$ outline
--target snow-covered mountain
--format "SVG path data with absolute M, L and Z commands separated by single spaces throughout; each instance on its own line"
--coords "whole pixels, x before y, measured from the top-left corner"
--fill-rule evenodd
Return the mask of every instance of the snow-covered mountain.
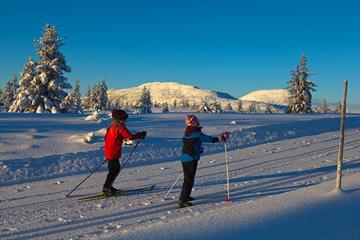
M 288 90 L 282 89 L 275 89 L 271 90 L 260 90 L 254 91 L 240 98 L 242 100 L 246 101 L 250 101 L 266 103 L 281 105 L 287 105 L 287 101 L 289 94 Z
M 166 102 L 172 106 L 175 100 L 177 104 L 186 101 L 191 105 L 195 103 L 198 104 L 204 101 L 210 101 L 215 99 L 222 104 L 222 105 L 232 101 L 236 101 L 237 99 L 229 94 L 210 90 L 201 89 L 195 86 L 187 85 L 175 82 L 153 82 L 147 83 L 131 88 L 123 89 L 108 89 L 108 97 L 111 103 L 113 104 L 117 103 L 121 106 L 129 104 L 135 104 L 139 98 L 143 88 L 146 87 L 150 92 L 153 103 L 161 104 Z

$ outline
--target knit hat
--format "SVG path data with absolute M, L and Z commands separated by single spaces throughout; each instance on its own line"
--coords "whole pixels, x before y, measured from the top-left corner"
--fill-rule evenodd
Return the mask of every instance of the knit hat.
M 186 126 L 199 127 L 200 127 L 200 123 L 198 118 L 194 115 L 187 115 L 185 119 Z
M 112 118 L 115 120 L 120 121 L 124 121 L 128 118 L 128 114 L 123 110 L 119 109 L 112 109 Z

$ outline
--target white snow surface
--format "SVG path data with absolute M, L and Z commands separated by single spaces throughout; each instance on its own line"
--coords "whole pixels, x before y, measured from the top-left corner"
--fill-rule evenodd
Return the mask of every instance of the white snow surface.
M 231 204 L 226 204 L 222 202 L 226 196 L 225 185 L 224 144 L 205 144 L 205 153 L 200 160 L 192 196 L 196 199 L 192 208 L 177 209 L 176 201 L 181 190 L 181 181 L 177 184 L 166 200 L 161 200 L 181 171 L 180 157 L 185 113 L 130 115 L 127 125 L 131 132 L 146 130 L 149 136 L 141 143 L 129 162 L 113 185 L 121 189 L 156 184 L 155 190 L 149 192 L 86 202 L 77 201 L 79 197 L 99 193 L 107 173 L 106 165 L 94 174 L 69 197 L 64 196 L 103 161 L 103 138 L 110 121 L 107 111 L 98 114 L 100 121 L 85 121 L 86 116 L 74 114 L 52 115 L 0 113 L 0 214 L 1 218 L 0 239 L 360 239 L 360 115 L 348 115 L 346 121 L 343 188 L 346 194 L 334 193 L 340 122 L 339 115 L 331 114 L 292 115 L 280 114 L 198 114 L 205 133 L 215 136 L 227 130 L 231 132 L 228 147 L 230 176 Z M 133 146 L 123 146 L 123 159 L 127 156 Z M 83 138 L 92 135 L 92 143 L 85 143 Z
M 285 89 L 274 89 L 270 90 L 258 90 L 251 92 L 240 98 L 241 100 L 259 102 L 273 104 L 283 105 L 287 105 L 288 103 L 289 92 Z

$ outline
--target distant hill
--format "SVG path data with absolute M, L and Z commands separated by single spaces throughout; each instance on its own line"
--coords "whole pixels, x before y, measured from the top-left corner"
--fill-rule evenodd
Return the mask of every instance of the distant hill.
M 178 104 L 186 100 L 191 105 L 195 103 L 198 104 L 204 101 L 210 101 L 215 99 L 222 104 L 238 100 L 229 94 L 210 90 L 201 89 L 195 86 L 187 85 L 175 82 L 152 82 L 140 85 L 136 87 L 124 89 L 108 89 L 108 95 L 109 99 L 112 104 L 117 103 L 121 106 L 128 104 L 135 104 L 139 97 L 143 88 L 146 87 L 150 92 L 153 103 L 161 104 L 166 102 L 170 105 L 173 105 L 176 100 L 177 105 Z
M 282 89 L 274 89 L 272 90 L 260 90 L 254 91 L 240 98 L 241 100 L 258 102 L 265 103 L 280 105 L 287 105 L 287 101 L 289 94 L 288 90 Z

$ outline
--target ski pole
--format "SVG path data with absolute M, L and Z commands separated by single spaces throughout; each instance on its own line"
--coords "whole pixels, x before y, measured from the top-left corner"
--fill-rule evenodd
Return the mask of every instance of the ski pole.
M 140 142 L 140 140 L 138 140 L 133 148 L 127 157 L 121 165 L 119 175 L 121 171 L 125 166 L 136 149 Z
M 179 176 L 168 191 L 163 197 L 164 200 L 168 195 L 179 180 L 183 174 L 183 172 L 181 172 L 181 174 Z
M 224 142 L 225 158 L 226 171 L 227 185 L 227 198 L 224 199 L 224 202 L 227 203 L 231 202 L 230 197 L 230 193 L 229 176 L 228 160 L 227 153 L 227 146 L 226 142 Z
M 94 173 L 108 160 L 106 158 L 97 168 L 92 171 L 94 172 L 92 172 L 84 179 L 71 191 L 67 194 L 66 193 L 66 197 L 69 197 L 72 192 L 73 192 L 84 182 Z M 137 147 L 140 141 L 137 141 L 136 144 L 132 150 L 129 154 L 127 158 L 124 162 L 124 165 L 120 168 L 120 172 L 121 171 L 125 164 L 129 159 L 130 157 Z
M 108 160 L 106 159 L 103 160 L 105 161 L 102 161 L 100 165 L 97 165 L 99 166 L 95 169 L 84 179 L 71 191 L 67 194 L 66 193 L 66 197 L 69 197 L 72 192 L 73 192 L 84 182 L 94 173 Z

